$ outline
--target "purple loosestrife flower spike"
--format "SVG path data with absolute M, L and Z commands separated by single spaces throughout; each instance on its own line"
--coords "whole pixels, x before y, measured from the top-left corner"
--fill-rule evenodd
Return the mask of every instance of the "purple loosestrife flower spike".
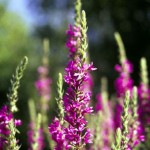
M 79 29 L 81 28 L 81 22 L 82 24 L 81 17 L 81 7 L 82 3 L 81 5 L 81 0 L 76 0 L 75 5 L 75 28 L 77 27 Z M 83 89 L 85 92 L 88 91 L 92 91 L 93 83 L 92 75 L 88 72 L 88 76 L 89 76 L 87 81 L 86 82 L 85 84 L 84 82 Z M 79 36 L 77 37 L 76 38 L 76 51 L 74 56 L 75 58 L 75 55 L 78 55 L 80 49 L 79 47 L 81 39 L 81 35 L 82 31 L 81 33 L 80 29 L 78 34 L 77 32 L 75 33 Z M 87 48 L 86 51 L 86 63 L 89 63 L 89 56 Z M 86 43 L 87 45 L 87 41 L 85 41 Z
M 115 121 L 115 129 L 118 129 L 116 128 L 121 127 L 121 121 L 120 114 L 122 113 L 123 99 L 124 101 L 126 91 L 130 91 L 130 93 L 132 92 L 133 85 L 133 81 L 130 76 L 130 75 L 133 71 L 133 66 L 130 61 L 126 58 L 125 50 L 121 37 L 119 33 L 115 33 L 115 38 L 119 48 L 119 50 L 120 58 L 119 56 L 120 64 L 118 64 L 115 66 L 115 70 L 119 73 L 119 77 L 115 80 L 115 87 L 117 95 L 118 100 L 119 98 L 119 102 L 116 106 L 115 119 L 116 120 L 118 121 Z M 133 94 L 131 94 L 129 94 L 131 95 Z
M 29 147 L 28 150 L 43 150 L 44 146 L 44 142 L 43 129 L 41 127 L 41 117 L 40 113 L 37 117 L 36 113 L 35 104 L 33 100 L 31 99 L 30 99 L 28 104 L 29 108 L 30 116 L 30 120 L 31 120 L 29 125 L 28 136 L 28 143 Z
M 28 139 L 31 145 L 31 149 L 30 147 L 29 150 L 43 150 L 44 146 L 43 140 L 44 142 L 43 136 L 43 132 L 41 128 L 41 114 L 38 114 L 36 121 L 37 122 L 31 122 L 30 127 L 30 131 L 28 133 L 29 139 Z
M 51 98 L 51 87 L 52 81 L 50 77 L 49 76 L 49 61 L 48 57 L 50 49 L 49 43 L 50 45 L 50 43 L 48 39 L 44 39 L 43 42 L 43 53 L 42 64 L 39 68 L 38 66 L 38 79 L 35 83 L 35 86 L 37 90 L 40 97 L 38 105 L 39 107 L 39 112 L 41 113 L 42 117 L 42 127 L 45 134 L 48 142 L 49 142 L 50 147 L 52 147 L 52 144 L 50 138 L 49 131 L 47 127 L 48 127 L 48 117 L 47 115 L 49 107 L 49 103 Z
M 135 86 L 133 89 L 133 93 L 132 91 L 133 94 L 132 99 L 131 103 L 132 101 L 131 109 L 132 107 L 132 118 L 130 120 L 128 130 L 129 132 L 127 136 L 129 140 L 128 143 L 128 149 L 131 150 L 137 147 L 141 142 L 145 141 L 145 138 L 143 130 L 141 124 L 139 120 L 138 110 L 137 103 L 137 89 Z
M 97 141 L 96 144 L 97 142 L 97 147 L 100 149 L 110 149 L 110 148 L 112 141 L 113 137 L 114 123 L 112 110 L 111 106 L 112 108 L 110 101 L 108 99 L 107 82 L 106 78 L 102 78 L 101 81 L 101 94 L 98 95 L 98 99 L 99 97 L 96 107 L 97 110 L 96 110 L 98 114 L 100 113 L 101 114 L 99 118 L 99 115 L 97 116 L 99 120 L 99 126 L 98 124 L 99 132 L 96 132 L 95 130 L 95 134 L 100 137 L 100 141 L 102 142 Z
M 125 95 L 125 93 L 128 89 L 131 93 L 133 86 L 133 81 L 130 76 L 130 75 L 133 71 L 133 66 L 130 61 L 126 58 L 125 50 L 120 34 L 116 32 L 115 34 L 115 38 L 119 48 L 120 58 L 119 57 L 120 61 L 120 65 L 117 64 L 115 67 L 115 70 L 120 74 L 118 78 L 115 82 L 115 86 L 118 98 L 120 98 L 124 99 Z
M 117 93 L 117 97 L 123 99 L 125 95 L 125 93 L 128 89 L 131 93 L 133 86 L 133 81 L 130 76 L 130 75 L 133 71 L 133 67 L 131 63 L 128 60 L 126 61 L 121 65 L 117 65 L 115 66 L 115 70 L 119 73 L 119 77 L 116 79 L 115 84 L 115 88 Z
M 66 135 L 66 139 L 68 139 L 69 144 L 75 149 L 81 149 L 85 145 L 88 143 L 91 143 L 91 137 L 90 130 L 85 126 L 87 126 L 87 122 L 85 119 L 85 115 L 92 112 L 92 107 L 88 107 L 91 95 L 90 92 L 83 92 L 82 87 L 87 80 L 88 78 L 88 73 L 86 72 L 91 71 L 96 69 L 93 66 L 93 64 L 87 65 L 85 62 L 87 45 L 86 40 L 86 33 L 87 29 L 86 25 L 85 12 L 82 12 L 81 29 L 81 35 L 82 35 L 80 43 L 81 44 L 78 51 L 77 56 L 74 60 L 70 60 L 70 61 L 66 69 L 65 68 L 66 72 L 64 79 L 68 86 L 67 90 L 64 96 L 64 104 L 66 115 L 65 114 L 65 119 L 68 123 L 69 124 L 68 128 L 65 129 Z
M 66 69 L 65 81 L 69 86 L 64 96 L 64 102 L 65 110 L 66 114 L 65 119 L 69 124 L 69 126 L 66 130 L 67 134 L 67 138 L 69 139 L 70 143 L 76 147 L 80 147 L 81 146 L 83 141 L 85 141 L 84 145 L 90 142 L 90 138 L 89 140 L 84 140 L 85 135 L 82 135 L 85 130 L 85 129 L 87 122 L 85 119 L 85 114 L 90 113 L 93 111 L 91 107 L 87 106 L 89 105 L 90 98 L 90 94 L 89 92 L 85 93 L 81 90 L 82 86 L 82 85 L 86 80 L 87 79 L 86 72 L 94 69 L 91 65 L 87 66 L 84 66 L 80 67 L 81 63 L 77 61 L 70 61 L 67 68 Z
M 41 66 L 38 68 L 39 78 L 36 82 L 35 85 L 38 92 L 41 97 L 42 101 L 41 104 L 42 102 L 42 108 L 40 109 L 48 110 L 48 104 L 47 104 L 50 98 L 50 89 L 51 79 L 47 78 L 48 70 L 49 69 L 45 66 Z
M 23 73 L 25 69 L 28 62 L 28 58 L 25 56 L 21 62 L 17 67 L 16 70 L 15 75 L 13 75 L 11 82 L 11 87 L 9 91 L 9 94 L 7 95 L 9 100 L 9 105 L 8 114 L 11 113 L 9 114 L 13 113 L 12 114 L 17 111 L 18 111 L 16 104 L 16 103 L 18 99 L 18 89 L 20 85 L 20 81 L 23 76 Z M 8 123 L 8 126 L 7 126 L 10 132 L 11 133 L 7 135 L 6 140 L 7 138 L 6 150 L 11 150 L 11 149 L 15 150 L 19 150 L 20 148 L 20 146 L 18 146 L 18 139 L 17 141 L 15 136 L 17 131 L 18 132 L 19 132 L 16 127 L 16 125 L 21 123 L 21 120 L 17 121 L 12 117 Z
M 64 115 L 63 97 L 63 80 L 61 72 L 60 74 L 59 72 L 57 86 L 58 86 L 57 90 L 58 94 L 58 98 L 57 96 L 56 100 L 58 107 L 59 115 L 58 113 L 59 119 L 55 117 L 55 118 L 52 123 L 49 127 L 49 131 L 52 136 L 52 138 L 56 143 L 56 145 L 54 149 L 57 150 L 69 149 L 71 147 L 68 144 L 67 140 L 64 138 L 66 138 L 64 124 L 65 124 L 64 117 L 65 113 Z
M 89 103 L 91 95 L 90 91 L 86 92 L 83 89 L 84 84 L 88 79 L 89 77 L 87 72 L 95 70 L 92 63 L 90 64 L 86 64 L 86 51 L 87 47 L 86 34 L 87 29 L 86 25 L 85 12 L 82 12 L 82 16 L 80 30 L 79 34 L 69 33 L 69 34 L 74 40 L 74 36 L 79 36 L 79 38 L 75 40 L 79 43 L 76 45 L 74 45 L 75 49 L 75 52 L 71 53 L 71 59 L 68 64 L 65 70 L 66 72 L 64 76 L 64 79 L 68 87 L 64 95 L 63 99 L 64 103 L 65 115 L 64 119 L 66 124 L 65 126 L 60 124 L 60 121 L 56 118 L 54 119 L 52 124 L 49 127 L 50 132 L 54 141 L 56 142 L 56 146 L 55 149 L 67 149 L 71 148 L 76 150 L 83 149 L 83 147 L 87 144 L 92 142 L 91 139 L 91 135 L 90 131 L 87 127 L 87 122 L 85 118 L 85 114 L 90 114 L 93 110 L 92 111 L 92 107 L 89 107 Z M 69 41 L 66 42 L 70 42 L 70 38 L 69 36 Z M 71 47 L 69 46 L 69 48 L 73 48 Z
M 48 59 L 49 45 L 49 41 L 48 39 L 44 39 L 43 41 L 44 53 L 42 61 L 42 66 L 38 67 L 37 72 L 38 70 L 39 78 L 35 83 L 35 86 L 38 92 L 38 93 L 41 97 L 40 103 L 41 107 L 40 110 L 41 108 L 42 115 L 46 115 L 44 114 L 43 113 L 46 113 L 49 108 L 49 107 L 48 103 L 51 97 L 51 88 L 50 88 L 52 81 L 48 76 L 49 72 L 48 65 L 49 64 Z
M 148 77 L 148 73 L 147 68 L 146 60 L 147 59 L 143 58 L 141 60 L 141 76 L 140 74 L 141 78 L 141 82 L 138 88 L 139 102 L 139 110 L 140 120 L 142 124 L 143 128 L 144 128 L 150 125 L 150 116 L 149 118 L 150 112 L 150 91 L 148 83 L 149 83 Z
M 70 25 L 69 24 L 69 28 L 66 33 L 67 33 L 68 37 L 69 37 L 66 43 L 66 46 L 69 50 L 69 54 L 70 52 L 69 56 L 73 59 L 75 58 L 77 53 L 78 47 L 80 41 L 81 35 L 80 27 L 81 21 L 81 0 L 76 0 L 75 3 L 75 21 L 74 26 Z
M 81 19 L 81 9 L 82 5 L 81 0 L 76 0 L 75 3 L 75 21 L 74 25 L 76 29 L 76 26 L 79 30 L 81 27 L 81 22 L 82 24 Z M 89 78 L 88 79 L 84 85 L 83 86 L 83 90 L 85 90 L 85 92 L 88 91 L 92 91 L 93 83 L 92 75 L 89 73 L 88 74 Z M 75 54 L 76 56 L 79 50 L 79 47 L 78 47 L 80 44 L 81 36 L 81 32 L 80 29 L 78 34 L 77 32 L 75 33 L 79 36 L 77 37 L 76 38 L 76 49 Z M 87 56 L 86 60 L 87 62 L 85 63 L 89 63 L 89 57 L 88 50 L 86 50 L 86 58 Z
M 149 143 L 150 139 L 150 128 L 149 130 L 150 122 L 150 116 L 149 118 L 150 114 L 150 90 L 149 85 L 148 72 L 147 63 L 145 58 L 141 58 L 140 65 L 141 75 L 140 73 L 141 80 L 140 84 L 138 88 L 139 103 L 139 107 L 138 112 L 140 117 L 140 121 L 143 129 L 145 133 L 145 149 L 149 149 L 150 147 Z
M 43 135 L 43 131 L 40 127 L 37 131 L 37 128 L 35 128 L 35 123 L 31 122 L 29 125 L 28 136 L 28 142 L 30 146 L 28 149 L 29 150 L 43 150 L 44 148 L 44 141 L 43 143 L 44 139 Z

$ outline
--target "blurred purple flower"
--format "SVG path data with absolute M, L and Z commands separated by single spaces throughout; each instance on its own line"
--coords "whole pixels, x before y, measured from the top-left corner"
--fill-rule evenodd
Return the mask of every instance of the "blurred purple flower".
M 91 87 L 93 83 L 92 82 L 90 74 L 90 71 L 96 70 L 96 68 L 94 68 L 92 62 L 91 64 L 87 64 L 81 60 L 81 59 L 78 55 L 77 51 L 81 45 L 81 36 L 80 27 L 72 26 L 70 24 L 68 31 L 67 30 L 68 40 L 66 44 L 66 45 L 69 50 L 71 59 L 67 66 L 65 70 L 66 72 L 64 79 L 68 86 L 63 98 L 64 102 L 65 113 L 65 117 L 64 119 L 68 122 L 69 126 L 65 129 L 66 135 L 67 140 L 68 138 L 68 142 L 76 148 L 88 144 L 86 143 L 91 143 L 91 135 L 90 131 L 86 126 L 87 122 L 85 118 L 85 114 L 89 114 L 93 111 L 92 107 L 89 107 L 90 100 L 91 96 Z
M 110 148 L 112 143 L 112 139 L 114 132 L 114 122 L 113 118 L 112 105 L 109 100 L 104 99 L 101 94 L 97 94 L 96 98 L 97 100 L 96 107 L 96 111 L 97 113 L 101 113 L 100 124 L 99 126 L 100 130 L 99 136 L 101 137 L 101 143 L 102 143 L 100 147 L 97 145 L 99 148 L 99 149 L 108 150 L 112 149 Z
M 68 35 L 68 39 L 66 43 L 66 47 L 68 48 L 70 53 L 69 57 L 72 59 L 72 58 L 76 60 L 75 55 L 77 55 L 77 50 L 80 44 L 81 38 L 81 36 L 80 27 L 69 25 L 69 27 L 66 33 Z M 86 92 L 91 91 L 92 93 L 93 81 L 91 74 L 88 71 L 87 73 L 88 79 L 84 83 L 82 87 L 82 91 L 83 90 Z
M 150 90 L 148 86 L 147 86 L 143 83 L 142 82 L 138 88 L 139 102 L 139 112 L 140 120 L 144 129 L 145 126 L 149 126 L 150 124 L 150 116 L 149 118 L 150 114 Z
M 121 119 L 122 109 L 123 111 L 122 105 L 118 103 L 117 105 L 116 103 L 115 110 L 114 123 L 115 129 L 119 128 L 120 126 L 121 128 Z
M 128 149 L 131 150 L 133 149 L 142 142 L 146 141 L 145 140 L 144 132 L 140 122 L 137 120 L 139 119 L 135 120 L 134 119 L 134 123 L 133 121 L 132 123 L 129 127 L 129 132 L 127 136 L 128 140 L 129 138 L 128 145 Z
M 130 76 L 130 75 L 133 71 L 133 66 L 131 62 L 127 60 L 121 65 L 118 65 L 118 63 L 115 67 L 115 70 L 119 73 L 119 77 L 115 80 L 115 87 L 117 95 L 118 99 L 119 97 L 119 102 L 116 106 L 115 111 L 114 121 L 115 125 L 115 129 L 118 129 L 116 128 L 121 127 L 121 115 L 122 111 L 123 101 L 124 100 L 126 91 L 128 91 L 129 90 L 132 96 L 133 82 L 133 81 Z
M 37 83 L 35 84 L 40 96 L 42 96 L 46 99 L 50 99 L 50 86 L 51 80 L 49 79 L 41 79 L 35 82 Z
M 133 85 L 133 81 L 130 76 L 130 75 L 133 71 L 133 66 L 127 59 L 123 64 L 122 66 L 117 64 L 115 67 L 115 70 L 119 73 L 119 77 L 116 79 L 115 84 L 115 88 L 117 93 L 117 97 L 120 98 L 124 98 L 125 94 L 125 93 L 127 90 L 132 91 Z
M 102 98 L 101 94 L 97 94 L 96 97 L 97 102 L 96 105 L 96 109 L 95 107 L 96 111 L 97 112 L 98 112 L 102 110 L 103 109 L 102 102 Z
M 40 68 L 39 66 L 37 70 L 39 74 L 44 75 L 48 75 L 48 71 L 49 72 L 47 67 L 40 66 Z
M 41 66 L 38 68 L 39 78 L 35 83 L 35 86 L 39 94 L 42 98 L 42 101 L 44 101 L 42 104 L 42 106 L 44 110 L 48 110 L 49 106 L 48 108 L 47 102 L 50 100 L 51 94 L 51 88 L 50 88 L 52 81 L 51 79 L 47 77 L 48 75 L 48 68 L 45 66 Z
M 37 147 L 37 150 L 43 150 L 45 145 L 44 146 L 44 141 L 43 130 L 40 128 L 38 131 L 38 138 L 36 139 L 34 139 L 35 133 L 35 125 L 32 121 L 29 125 L 29 129 L 27 134 L 28 136 L 28 143 L 29 147 L 28 150 L 32 150 L 32 143 L 33 145 L 36 141 L 38 145 Z
M 143 141 L 144 141 L 144 140 L 144 136 L 147 138 L 148 136 L 148 132 L 146 130 L 148 126 L 149 128 L 150 124 L 150 91 L 149 86 L 143 83 L 141 83 L 138 88 L 139 104 L 138 115 L 139 113 L 139 121 L 141 126 L 141 130 L 143 133 L 143 137 L 140 138 L 143 138 L 143 139 L 140 140 Z

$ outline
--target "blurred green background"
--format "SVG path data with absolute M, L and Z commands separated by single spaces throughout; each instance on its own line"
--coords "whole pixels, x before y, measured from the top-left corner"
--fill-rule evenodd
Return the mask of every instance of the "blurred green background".
M 37 80 L 37 67 L 41 65 L 43 50 L 42 42 L 44 38 L 48 38 L 50 41 L 49 61 L 50 65 L 50 75 L 53 81 L 52 86 L 52 98 L 50 104 L 50 118 L 52 118 L 54 113 L 56 113 L 55 107 L 56 87 L 56 81 L 58 72 L 64 72 L 64 69 L 67 63 L 68 57 L 67 49 L 65 47 L 66 37 L 65 32 L 68 26 L 68 24 L 73 23 L 74 13 L 74 1 L 68 0 L 23 0 L 1 0 L 0 3 L 0 74 L 0 94 L 1 98 L 0 105 L 7 103 L 6 95 L 8 92 L 11 77 L 14 72 L 17 65 L 23 57 L 25 55 L 29 57 L 29 63 L 20 87 L 18 106 L 20 110 L 16 117 L 23 119 L 23 125 L 20 129 L 22 134 L 19 137 L 22 144 L 22 149 L 27 149 L 27 124 L 29 121 L 27 103 L 29 98 L 39 99 L 33 83 Z M 96 93 L 99 91 L 99 81 L 102 76 L 107 76 L 109 83 L 109 89 L 110 93 L 114 92 L 113 84 L 117 75 L 114 70 L 114 66 L 118 61 L 118 53 L 113 34 L 115 31 L 119 31 L 123 39 L 125 45 L 128 58 L 133 62 L 135 70 L 133 76 L 136 86 L 139 80 L 139 61 L 141 57 L 145 56 L 150 67 L 150 0 L 83 0 L 83 9 L 87 12 L 88 30 L 89 50 L 90 58 L 98 69 L 93 75 L 95 84 L 93 91 Z M 23 9 L 25 11 L 18 11 Z

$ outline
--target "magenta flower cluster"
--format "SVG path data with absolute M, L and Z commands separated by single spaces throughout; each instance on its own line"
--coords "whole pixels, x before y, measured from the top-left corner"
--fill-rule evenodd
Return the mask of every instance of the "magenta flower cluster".
M 60 124 L 58 119 L 55 118 L 53 122 L 50 126 L 49 128 L 52 135 L 53 140 L 57 143 L 55 149 L 58 150 L 58 147 L 65 147 L 66 149 L 72 146 L 76 147 L 76 146 L 80 147 L 88 143 L 91 143 L 91 137 L 90 130 L 86 128 L 87 121 L 85 119 L 85 115 L 90 113 L 93 111 L 91 106 L 89 108 L 89 103 L 91 95 L 90 92 L 84 93 L 83 93 L 81 89 L 84 82 L 88 79 L 88 75 L 87 71 L 96 69 L 93 66 L 93 64 L 88 65 L 84 64 L 82 66 L 78 59 L 73 61 L 70 61 L 66 69 L 66 74 L 64 78 L 66 83 L 69 85 L 67 91 L 64 96 L 64 106 L 66 114 L 64 120 L 69 123 L 68 127 L 64 127 Z
M 52 139 L 57 143 L 54 149 L 55 150 L 61 150 L 66 149 L 64 150 L 69 150 L 70 147 L 71 149 L 71 145 L 69 145 L 67 140 L 66 139 L 66 133 L 65 129 L 60 123 L 59 119 L 57 118 L 55 118 L 49 128 L 49 130 L 52 136 Z
M 87 123 L 85 119 L 85 114 L 91 113 L 93 111 L 91 106 L 90 108 L 89 105 L 90 100 L 91 96 L 91 93 L 89 92 L 84 93 L 81 89 L 83 84 L 88 78 L 89 77 L 87 72 L 90 71 L 95 70 L 95 69 L 92 64 L 89 65 L 83 64 L 82 65 L 79 59 L 77 59 L 73 61 L 70 61 L 66 69 L 66 74 L 64 78 L 66 83 L 69 85 L 67 91 L 64 96 L 64 105 L 66 113 L 65 119 L 69 124 L 69 128 L 68 126 L 67 131 L 68 137 L 70 142 L 76 145 L 79 145 L 84 139 L 84 143 L 90 143 L 89 130 L 85 131 L 85 128 Z M 86 135 L 82 135 L 84 130 L 85 134 Z
M 10 122 L 13 118 L 13 115 L 9 110 L 7 106 L 8 105 L 4 105 L 0 110 L 0 134 L 3 136 L 0 136 L 0 149 L 3 149 L 5 145 L 6 143 L 7 145 L 7 139 L 10 134 L 10 128 L 9 130 L 8 126 Z M 21 124 L 21 120 L 16 120 L 15 118 L 14 122 L 14 126 L 20 126 Z
M 74 54 L 75 56 L 77 49 L 77 44 L 79 39 L 80 41 L 81 35 L 80 28 L 75 26 L 69 25 L 69 28 L 66 33 L 68 35 L 68 39 L 66 43 L 66 47 L 69 49 L 70 55 L 68 56 L 73 57 L 74 57 Z
M 129 138 L 128 146 L 128 150 L 132 150 L 134 148 L 142 142 L 146 141 L 145 140 L 145 137 L 143 129 L 140 122 L 137 120 L 132 124 L 134 125 L 129 126 L 129 134 L 127 136 L 128 140 Z

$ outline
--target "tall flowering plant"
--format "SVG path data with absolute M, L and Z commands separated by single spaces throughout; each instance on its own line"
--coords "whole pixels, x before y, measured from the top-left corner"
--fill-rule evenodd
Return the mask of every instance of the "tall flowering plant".
M 150 116 L 149 118 L 150 110 L 150 92 L 148 76 L 147 63 L 145 58 L 141 58 L 140 65 L 140 69 L 141 71 L 140 75 L 141 79 L 140 84 L 138 88 L 138 92 L 139 102 L 138 101 L 139 107 L 138 111 L 139 115 L 139 119 L 143 130 L 145 135 L 145 148 L 149 149 L 150 147 L 149 143 L 150 135 Z
M 85 114 L 89 114 L 93 111 L 92 109 L 89 105 L 91 95 L 90 91 L 84 91 L 83 88 L 84 85 L 89 78 L 88 72 L 91 71 L 95 70 L 97 68 L 94 68 L 92 63 L 87 65 L 86 60 L 86 55 L 87 43 L 86 30 L 87 32 L 86 21 L 85 13 L 86 12 L 82 11 L 82 16 L 80 20 L 80 24 L 78 24 L 78 26 L 71 27 L 73 26 L 69 26 L 69 30 L 67 31 L 68 37 L 67 46 L 69 49 L 70 55 L 70 60 L 65 70 L 64 80 L 68 87 L 63 97 L 64 110 L 65 112 L 64 120 L 67 125 L 67 127 L 63 126 L 57 118 L 55 118 L 49 128 L 52 135 L 53 140 L 57 143 L 55 149 L 67 149 L 72 148 L 77 150 L 82 149 L 86 144 L 91 143 L 91 136 L 90 129 L 87 128 L 87 122 L 85 118 Z
M 48 65 L 49 67 L 48 60 L 49 44 L 49 43 L 48 39 L 44 39 L 43 44 L 44 50 L 44 54 L 42 60 L 42 65 L 38 67 L 37 71 L 38 73 L 38 79 L 35 83 L 35 86 L 37 90 L 40 97 L 40 112 L 43 114 L 41 115 L 46 115 L 47 112 L 49 108 L 49 101 L 51 97 L 51 85 L 52 81 L 50 77 L 49 76 L 49 70 Z
M 148 83 L 149 84 L 148 76 L 147 67 L 146 60 L 147 59 L 143 58 L 141 60 L 141 80 L 140 84 L 138 88 L 139 102 L 139 109 L 140 119 L 143 125 L 143 126 L 147 126 L 150 125 L 150 119 L 148 114 L 150 113 L 149 109 L 150 103 L 150 91 L 149 87 Z
M 130 61 L 126 59 L 121 65 L 117 64 L 115 67 L 115 70 L 119 73 L 119 77 L 116 79 L 115 83 L 115 87 L 118 99 L 119 98 L 124 98 L 125 94 L 125 93 L 128 89 L 131 93 L 133 86 L 133 81 L 130 76 L 130 75 L 133 71 L 133 66 Z
M 125 98 L 125 94 L 127 90 L 128 91 L 132 92 L 133 86 L 133 81 L 131 77 L 131 73 L 133 73 L 133 67 L 132 63 L 128 60 L 125 53 L 125 49 L 120 35 L 116 31 L 115 36 L 115 38 L 119 48 L 119 55 L 120 53 L 119 61 L 120 59 L 120 64 L 118 64 L 115 66 L 115 70 L 119 73 L 119 77 L 115 80 L 115 85 L 114 85 L 116 90 L 117 96 L 118 98 L 123 100 Z
M 127 91 L 126 93 L 126 97 L 124 102 L 123 111 L 121 117 L 122 121 L 121 123 L 121 127 L 119 128 L 117 128 L 116 135 L 115 143 L 112 147 L 113 150 L 131 150 L 137 148 L 140 144 L 142 142 L 145 140 L 145 136 L 144 136 L 142 127 L 138 117 L 139 117 L 138 115 L 137 98 L 137 89 L 138 88 L 134 87 L 132 93 L 132 103 L 129 101 L 131 100 L 130 91 Z
M 128 145 L 128 149 L 131 150 L 138 146 L 140 143 L 145 141 L 145 136 L 144 134 L 142 125 L 139 118 L 138 107 L 138 98 L 137 89 L 138 88 L 134 87 L 132 93 L 132 101 L 130 103 L 132 106 L 131 105 L 132 112 L 131 114 L 132 116 L 129 121 L 129 125 L 128 126 L 129 132 L 127 136 L 128 140 L 129 138 Z M 131 110 L 129 110 L 129 114 L 131 111 Z
M 42 65 L 38 67 L 37 71 L 38 73 L 38 78 L 36 82 L 35 81 L 35 86 L 40 97 L 36 105 L 38 107 L 38 111 L 42 116 L 42 118 L 38 125 L 40 126 L 37 130 L 37 120 L 35 119 L 37 116 L 36 111 L 36 107 L 34 107 L 33 102 L 29 102 L 29 107 L 31 120 L 29 124 L 28 139 L 29 149 L 32 150 L 36 149 L 41 150 L 44 148 L 44 132 L 46 136 L 50 146 L 49 133 L 47 126 L 48 126 L 48 118 L 47 114 L 49 109 L 49 103 L 51 96 L 51 85 L 52 81 L 50 77 L 49 76 L 49 67 L 48 69 L 49 63 L 48 57 L 49 47 L 49 41 L 48 39 L 44 39 L 43 42 L 43 54 L 44 52 L 42 59 Z M 35 138 L 36 132 L 38 132 L 38 137 Z M 35 143 L 39 146 L 34 146 L 35 144 Z M 35 114 L 33 118 L 33 116 L 32 113 Z
M 101 93 L 97 94 L 96 99 L 97 99 L 96 108 L 95 106 L 96 111 L 96 115 L 95 113 L 96 118 L 93 127 L 94 125 L 94 142 L 92 146 L 90 146 L 94 149 L 98 148 L 96 149 L 110 150 L 111 148 L 112 140 L 113 142 L 114 130 L 113 109 L 112 104 L 108 99 L 107 82 L 106 78 L 102 78 L 101 81 Z M 96 127 L 95 129 L 95 125 L 96 123 Z
M 116 129 L 119 128 L 123 128 L 123 120 L 121 120 L 121 115 L 123 106 L 123 102 L 125 95 L 125 94 L 127 90 L 130 94 L 130 99 L 133 101 L 130 101 L 131 107 L 129 111 L 128 112 L 128 116 L 130 116 L 127 126 L 129 130 L 128 131 L 125 135 L 123 134 L 124 138 L 126 135 L 128 138 L 128 140 L 124 140 L 129 142 L 128 145 L 128 146 L 125 144 L 128 149 L 131 149 L 137 146 L 139 143 L 144 141 L 145 140 L 143 130 L 141 124 L 139 120 L 139 114 L 137 110 L 138 109 L 137 102 L 137 96 L 136 98 L 137 93 L 133 89 L 133 81 L 130 76 L 130 75 L 133 71 L 133 69 L 132 65 L 128 60 L 126 57 L 124 47 L 120 36 L 117 32 L 115 35 L 115 36 L 119 46 L 120 54 L 120 61 L 121 65 L 116 65 L 115 68 L 120 74 L 120 76 L 116 79 L 115 84 L 116 91 L 119 102 L 116 106 L 116 114 L 114 119 L 118 121 L 115 121 Z M 133 123 L 134 121 L 134 125 Z
M 125 53 L 125 49 L 121 38 L 119 34 L 120 33 L 115 33 L 115 38 L 117 42 L 119 48 L 120 58 L 120 64 L 117 64 L 115 67 L 115 69 L 119 74 L 118 78 L 115 81 L 114 85 L 115 87 L 118 100 L 118 103 L 116 104 L 115 127 L 116 129 L 121 126 L 121 116 L 123 105 L 123 99 L 124 101 L 126 91 L 131 91 L 129 92 L 132 93 L 133 85 L 133 81 L 131 77 L 131 73 L 133 72 L 133 67 L 132 63 L 128 60 Z
M 85 93 L 81 90 L 82 88 L 83 82 L 85 82 L 88 77 L 87 76 L 86 72 L 90 70 L 94 70 L 96 68 L 93 68 L 92 64 L 89 65 L 83 64 L 78 60 L 74 61 L 70 61 L 67 68 L 66 69 L 67 73 L 65 76 L 65 81 L 69 86 L 64 96 L 64 106 L 66 113 L 65 119 L 69 124 L 68 128 L 66 128 L 66 135 L 69 141 L 69 143 L 75 147 L 81 148 L 83 145 L 91 142 L 90 139 L 90 133 L 88 129 L 86 129 L 86 126 L 87 122 L 85 119 L 85 114 L 91 113 L 93 111 L 92 108 L 92 107 L 87 106 L 89 105 L 90 97 L 90 92 Z
M 28 62 L 28 58 L 26 57 L 24 57 L 24 58 L 18 66 L 17 66 L 15 74 L 12 77 L 11 84 L 11 88 L 9 89 L 8 98 L 9 102 L 9 106 L 5 105 L 0 109 L 0 149 L 4 149 L 8 150 L 12 149 L 15 150 L 19 150 L 20 148 L 19 144 L 18 146 L 18 141 L 15 136 L 18 131 L 16 127 L 21 125 L 21 120 L 19 119 L 14 119 L 14 115 L 13 114 L 18 111 L 17 105 L 16 104 L 18 100 L 18 89 L 20 85 L 20 81 L 23 76 L 23 73 L 25 69 Z

